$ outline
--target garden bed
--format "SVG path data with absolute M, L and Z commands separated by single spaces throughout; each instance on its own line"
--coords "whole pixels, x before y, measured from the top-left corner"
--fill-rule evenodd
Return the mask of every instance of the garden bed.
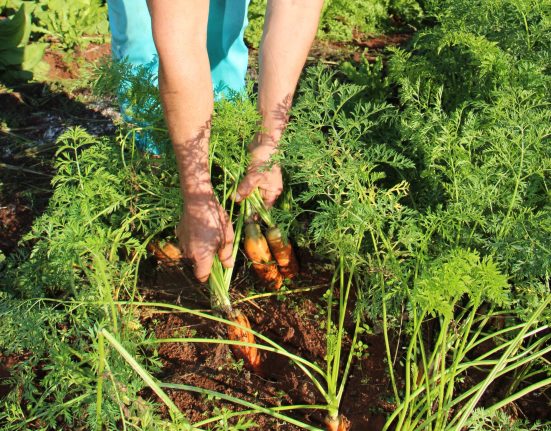
M 85 89 L 74 89 L 76 66 L 63 66 L 64 56 L 49 50 L 46 58 L 59 82 L 16 85 L 0 97 L 10 109 L 3 110 L 2 161 L 10 168 L 1 173 L 0 253 L 0 379 L 10 378 L 0 388 L 0 426 L 10 431 L 32 429 L 187 429 L 189 421 L 225 429 L 256 429 L 326 429 L 325 421 L 350 424 L 351 430 L 449 430 L 542 429 L 538 422 L 550 421 L 551 351 L 550 309 L 551 233 L 549 110 L 548 21 L 539 3 L 444 1 L 427 8 L 430 19 L 416 34 L 398 33 L 369 40 L 359 31 L 352 32 L 352 43 L 325 40 L 315 45 L 297 93 L 289 125 L 281 144 L 285 157 L 275 156 L 285 172 L 285 194 L 263 227 L 276 223 L 296 244 L 303 272 L 277 293 L 260 284 L 236 243 L 237 263 L 234 276 L 223 279 L 230 307 L 220 307 L 213 285 L 196 284 L 187 265 L 158 266 L 147 252 L 150 241 L 174 241 L 173 231 L 182 210 L 176 166 L 170 151 L 155 159 L 137 150 L 135 136 L 144 130 L 128 125 L 115 129 L 117 106 L 113 94 L 138 102 L 129 107 L 139 124 L 149 124 L 156 143 L 168 142 L 157 92 L 146 72 L 105 65 L 93 79 L 80 76 Z M 245 169 L 245 147 L 256 131 L 255 91 L 245 97 L 217 102 L 211 133 L 212 176 L 218 197 L 238 227 L 245 218 L 228 196 Z M 254 369 L 233 354 L 236 341 L 227 334 L 231 306 L 249 317 L 263 364 Z M 88 62 L 107 52 L 107 44 L 74 49 Z M 327 33 L 356 18 L 348 8 L 336 21 L 323 21 Z M 239 422 L 236 412 L 251 409 Z M 101 96 L 90 96 L 90 86 Z M 121 87 L 121 75 L 130 83 Z

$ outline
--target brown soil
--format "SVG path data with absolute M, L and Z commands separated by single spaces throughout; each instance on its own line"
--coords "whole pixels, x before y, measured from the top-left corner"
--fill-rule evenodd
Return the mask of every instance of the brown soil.
M 404 46 L 412 37 L 413 33 L 398 33 L 374 36 L 356 33 L 352 41 L 347 42 L 315 41 L 311 51 L 311 55 L 317 63 L 319 61 L 331 64 L 337 64 L 346 60 L 360 61 L 363 55 L 370 61 L 374 61 L 379 56 L 384 55 L 386 48 L 394 46 Z
M 251 373 L 235 359 L 226 345 L 194 343 L 166 343 L 159 346 L 158 351 L 164 366 L 160 380 L 173 383 L 183 383 L 217 391 L 268 407 L 293 404 L 324 404 L 324 400 L 308 377 L 285 357 L 274 353 L 262 352 L 262 373 Z M 321 325 L 325 320 L 320 298 L 329 286 L 329 275 L 311 264 L 293 286 L 300 287 L 314 286 L 315 290 L 311 292 L 260 299 L 241 303 L 235 306 L 248 316 L 253 329 L 282 345 L 291 352 L 323 366 L 326 352 L 325 332 Z M 351 423 L 351 430 L 380 430 L 384 424 L 386 413 L 391 406 L 385 401 L 389 396 L 390 385 L 386 371 L 384 344 L 381 335 L 363 337 L 362 341 L 368 346 L 363 358 L 355 361 L 342 403 L 342 412 Z M 190 272 L 186 268 L 165 267 L 152 272 L 146 270 L 142 292 L 147 300 L 176 303 L 193 309 L 209 307 L 205 295 L 207 287 L 195 283 Z M 145 315 L 143 320 L 157 338 L 186 337 L 226 338 L 226 328 L 221 324 L 217 324 L 183 313 L 176 313 Z M 231 403 L 208 400 L 203 396 L 184 391 L 170 390 L 169 394 L 179 408 L 194 422 L 208 417 L 214 406 L 234 411 L 240 409 Z M 296 426 L 283 423 L 265 415 L 258 415 L 253 418 L 261 430 L 299 430 Z M 249 276 L 242 272 L 236 276 L 237 283 L 232 294 L 234 301 L 241 299 L 254 287 Z M 303 409 L 290 415 L 301 421 L 323 428 L 323 412 Z M 350 341 L 347 337 L 344 344 L 346 354 Z
M 0 353 L 0 400 L 10 393 L 10 391 L 14 389 L 15 385 L 9 380 L 13 377 L 12 375 L 12 371 L 15 366 L 29 357 L 30 355 L 29 353 L 20 355 L 8 355 L 6 356 Z
M 266 407 L 297 404 L 324 404 L 323 398 L 307 376 L 283 356 L 262 351 L 262 368 L 260 373 L 252 373 L 236 360 L 226 345 L 195 343 L 166 343 L 159 345 L 158 352 L 163 365 L 162 373 L 158 376 L 161 381 L 192 385 L 234 396 Z M 260 298 L 249 301 L 242 300 L 250 296 L 255 288 L 254 276 L 238 262 L 238 271 L 232 291 L 232 299 L 238 309 L 247 315 L 254 330 L 283 346 L 290 352 L 318 364 L 323 368 L 326 351 L 324 324 L 325 320 L 323 295 L 329 286 L 330 276 L 313 261 L 305 267 L 291 288 L 312 287 L 312 291 L 278 297 Z M 355 359 L 345 390 L 340 411 L 349 422 L 351 431 L 382 430 L 388 415 L 395 409 L 387 367 L 383 335 L 361 335 L 366 349 L 361 359 Z M 195 282 L 190 268 L 180 266 L 162 267 L 144 269 L 142 292 L 146 300 L 176 304 L 193 309 L 209 310 L 208 287 Z M 213 339 L 227 338 L 226 327 L 185 313 L 165 313 L 153 314 L 149 313 L 141 318 L 156 338 L 187 337 L 199 337 Z M 214 408 L 225 408 L 233 412 L 245 409 L 228 402 L 210 400 L 198 394 L 180 390 L 169 390 L 169 394 L 179 408 L 194 422 L 207 418 L 212 415 Z M 507 407 L 507 411 L 512 418 L 546 421 L 551 419 L 547 394 L 543 392 L 536 392 Z M 274 419 L 266 415 L 257 415 L 252 418 L 258 426 L 254 430 L 297 430 L 301 428 Z M 501 379 L 490 387 L 482 401 L 482 405 L 490 405 L 507 396 L 505 391 L 510 382 Z M 317 410 L 299 410 L 289 415 L 294 418 L 323 429 L 324 412 Z M 467 375 L 462 389 L 467 389 L 486 375 Z M 350 338 L 344 337 L 344 355 L 349 351 Z M 349 334 L 352 330 L 349 314 L 345 325 Z M 397 377 L 404 374 L 398 363 L 395 368 Z M 390 340 L 394 350 L 396 340 Z
M 49 65 L 50 69 L 48 74 L 48 78 L 53 81 L 71 79 L 75 79 L 81 76 L 82 71 L 82 67 L 95 63 L 104 58 L 109 58 L 111 54 L 111 47 L 109 43 L 99 44 L 91 43 L 84 48 L 77 48 L 74 53 L 68 54 L 62 51 L 49 48 L 47 49 L 43 59 Z

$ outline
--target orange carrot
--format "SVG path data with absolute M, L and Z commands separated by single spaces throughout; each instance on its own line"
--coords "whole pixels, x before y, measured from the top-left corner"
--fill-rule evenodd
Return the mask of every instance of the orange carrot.
M 175 245 L 167 241 L 162 247 L 157 241 L 151 241 L 147 246 L 148 251 L 153 254 L 158 261 L 168 266 L 173 266 L 177 265 L 182 258 L 182 253 L 180 249 Z
M 252 262 L 252 266 L 259 278 L 270 285 L 273 290 L 279 290 L 283 282 L 283 278 L 277 267 L 271 254 L 266 239 L 262 233 L 258 224 L 254 223 L 248 223 L 245 227 L 245 235 L 244 246 L 246 255 Z
M 325 420 L 325 424 L 327 428 L 327 431 L 347 431 L 349 428 L 349 422 L 344 416 L 340 415 L 338 417 L 334 418 L 332 418 L 328 416 L 326 416 Z
M 269 247 L 279 266 L 279 269 L 282 275 L 286 278 L 293 278 L 298 274 L 299 268 L 297 260 L 290 242 L 284 243 L 280 229 L 277 227 L 271 227 L 266 232 L 266 237 Z
M 235 357 L 239 359 L 243 359 L 245 366 L 254 372 L 261 373 L 261 359 L 260 354 L 257 348 L 252 346 L 230 345 L 232 351 Z M 255 338 L 252 333 L 243 329 L 233 326 L 228 326 L 228 338 L 233 341 L 238 341 L 250 343 L 255 343 Z M 229 315 L 228 318 L 232 321 L 248 328 L 252 328 L 249 321 L 245 314 L 238 310 L 232 310 Z

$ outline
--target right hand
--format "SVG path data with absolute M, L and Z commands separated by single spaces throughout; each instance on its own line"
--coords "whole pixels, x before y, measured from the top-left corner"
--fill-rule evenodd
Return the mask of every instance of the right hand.
M 270 167 L 270 160 L 273 154 L 277 153 L 277 147 L 271 139 L 270 144 L 264 144 L 256 142 L 251 145 L 250 152 L 251 158 L 246 175 L 239 184 L 235 196 L 235 202 L 241 202 L 246 198 L 258 187 L 262 198 L 267 209 L 272 207 L 281 193 L 283 189 L 282 171 L 278 164 L 272 164 Z
M 223 266 L 227 268 L 233 267 L 234 261 L 232 257 L 234 234 L 232 224 L 228 216 L 213 194 L 204 196 L 187 198 L 184 203 L 184 211 L 176 230 L 176 235 L 183 253 L 183 257 L 192 259 L 195 276 L 199 281 L 204 282 L 208 280 L 211 270 L 215 254 L 217 254 Z

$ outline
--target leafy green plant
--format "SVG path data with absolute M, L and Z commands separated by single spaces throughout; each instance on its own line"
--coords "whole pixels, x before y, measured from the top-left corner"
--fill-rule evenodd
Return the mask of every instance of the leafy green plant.
M 246 418 L 259 412 L 306 429 L 318 429 L 287 412 L 306 408 L 326 412 L 330 427 L 340 422 L 344 390 L 356 358 L 362 351 L 362 327 L 372 323 L 382 328 L 396 410 L 389 415 L 386 429 L 500 429 L 499 410 L 525 395 L 549 387 L 549 347 L 550 197 L 548 20 L 545 15 L 546 2 L 501 0 L 472 2 L 437 0 L 425 2 L 435 24 L 419 33 L 410 52 L 395 49 L 385 78 L 382 63 L 342 67 L 351 85 L 321 67 L 309 69 L 299 92 L 277 161 L 282 164 L 290 191 L 287 208 L 271 212 L 276 222 L 331 265 L 335 275 L 324 297 L 327 356 L 323 362 L 309 361 L 263 335 L 217 315 L 174 305 L 142 302 L 136 292 L 140 261 L 151 238 L 171 231 L 179 216 L 181 203 L 173 155 L 151 160 L 134 150 L 134 129 L 122 130 L 118 144 L 94 137 L 77 128 L 61 135 L 56 156 L 55 190 L 46 213 L 38 219 L 24 241 L 29 250 L 8 256 L 2 264 L 0 299 L 1 351 L 18 354 L 31 350 L 37 354 L 19 364 L 14 377 L 19 389 L 1 402 L 0 419 L 8 431 L 40 426 L 53 428 L 61 422 L 74 426 L 173 429 L 179 425 L 206 428 L 220 422 L 243 428 L 254 426 Z M 270 407 L 196 387 L 152 380 L 159 366 L 152 347 L 164 342 L 237 344 L 283 355 L 302 371 L 325 401 L 319 405 L 289 405 Z M 243 171 L 243 147 L 258 127 L 254 104 L 244 98 L 217 104 L 211 132 L 211 172 L 219 199 L 231 211 L 231 192 Z M 144 69 L 135 74 L 117 65 L 98 86 L 119 92 L 140 131 L 147 130 L 160 143 L 168 142 L 156 91 L 150 83 L 151 71 Z M 134 317 L 142 308 L 185 313 L 253 333 L 256 343 L 200 338 L 191 334 L 169 339 L 148 339 Z M 241 410 L 209 412 L 210 417 L 194 424 L 159 418 L 153 403 L 136 395 L 148 383 L 170 406 L 165 390 L 186 390 L 234 403 Z M 213 289 L 227 306 L 231 273 L 214 267 Z M 510 383 L 501 399 L 484 406 L 483 399 L 495 379 Z M 396 349 L 389 340 L 395 331 L 401 334 Z M 341 2 L 328 2 L 326 12 Z
M 457 250 L 440 261 L 433 262 L 427 272 L 416 279 L 411 295 L 411 304 L 408 311 L 410 318 L 408 334 L 410 338 L 405 359 L 405 386 L 402 397 L 396 392 L 397 407 L 384 426 L 399 430 L 429 429 L 438 430 L 450 429 L 459 430 L 469 421 L 475 408 L 485 391 L 494 380 L 530 362 L 536 362 L 545 356 L 550 349 L 548 342 L 550 337 L 544 311 L 550 300 L 544 301 L 528 321 L 499 330 L 493 330 L 490 321 L 503 313 L 493 310 L 503 308 L 508 302 L 508 283 L 491 259 L 481 259 L 473 251 Z M 429 331 L 429 339 L 424 339 L 423 324 L 430 315 L 437 320 L 438 329 L 435 336 Z M 484 373 L 485 377 L 470 387 L 465 385 L 466 377 L 473 368 Z M 522 390 L 486 409 L 491 413 L 522 395 Z M 529 390 L 545 387 L 551 380 L 545 378 L 531 386 Z M 481 313 L 482 303 L 491 306 L 486 312 Z M 492 344 L 488 350 L 480 349 L 481 345 Z
M 38 22 L 34 30 L 50 37 L 54 39 L 61 44 L 62 48 L 69 50 L 78 47 L 82 48 L 92 41 L 102 41 L 108 33 L 107 9 L 105 4 L 100 0 L 76 0 L 69 2 L 61 0 L 40 0 L 34 10 L 34 15 Z
M 48 69 L 47 63 L 41 62 L 47 45 L 43 43 L 30 42 L 31 26 L 31 9 L 29 3 L 23 3 L 14 15 L 4 20 L 0 21 L 0 80 L 6 81 L 29 80 L 34 77 L 38 78 L 46 73 Z
M 358 33 L 370 34 L 380 32 L 389 27 L 389 20 L 390 16 L 399 17 L 402 21 L 417 24 L 423 16 L 423 12 L 417 0 L 370 0 L 366 2 L 359 2 L 352 0 L 326 0 L 324 4 L 318 32 L 318 38 L 333 41 L 352 41 Z M 259 0 L 250 2 L 248 14 L 249 18 L 249 24 L 244 36 L 249 45 L 258 48 L 261 37 L 267 0 Z

